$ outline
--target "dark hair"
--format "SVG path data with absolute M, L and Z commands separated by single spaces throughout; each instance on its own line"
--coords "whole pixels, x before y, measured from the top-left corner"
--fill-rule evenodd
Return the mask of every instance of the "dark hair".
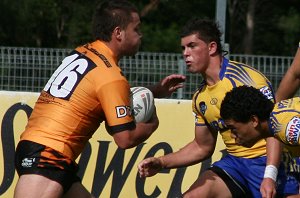
M 261 121 L 265 121 L 269 119 L 270 114 L 274 107 L 274 103 L 270 100 L 259 90 L 253 87 L 244 85 L 239 87 L 233 88 L 231 91 L 227 92 L 221 104 L 221 108 L 220 113 L 221 117 L 225 120 L 232 119 L 238 122 L 246 123 L 250 120 L 253 115 L 257 116 Z
M 131 13 L 135 12 L 138 13 L 137 9 L 133 4 L 126 0 L 107 0 L 103 2 L 99 4 L 99 5 L 96 9 L 93 19 L 93 33 L 94 39 L 98 39 L 107 42 L 111 40 L 111 36 L 114 29 L 119 26 L 123 29 L 125 29 L 132 20 L 132 18 Z
M 221 54 L 223 50 L 221 42 L 221 38 L 222 34 L 217 23 L 211 20 L 207 19 L 194 18 L 190 20 L 182 27 L 181 34 L 180 33 L 181 38 L 188 36 L 192 34 L 197 34 L 199 39 L 203 40 L 207 44 L 213 41 L 217 43 L 217 51 L 220 55 Z

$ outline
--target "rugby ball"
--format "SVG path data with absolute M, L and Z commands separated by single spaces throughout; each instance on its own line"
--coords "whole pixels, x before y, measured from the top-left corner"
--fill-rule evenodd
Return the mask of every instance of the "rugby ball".
M 135 121 L 136 123 L 143 122 L 147 122 L 152 116 L 155 108 L 154 103 L 154 98 L 153 94 L 148 88 L 144 87 L 132 87 L 131 89 L 130 87 L 131 93 L 131 103 L 132 113 L 134 116 Z

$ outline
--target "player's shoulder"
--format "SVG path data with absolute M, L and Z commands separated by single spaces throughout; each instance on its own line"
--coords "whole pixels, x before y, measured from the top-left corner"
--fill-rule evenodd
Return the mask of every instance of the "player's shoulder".
M 262 73 L 253 66 L 251 65 L 249 65 L 245 63 L 229 60 L 228 62 L 227 69 L 228 70 L 234 69 L 237 73 L 241 73 L 246 72 L 262 75 L 263 75 Z
M 90 43 L 80 46 L 75 49 L 76 52 L 82 54 L 83 58 L 87 60 L 89 60 L 88 61 L 90 65 L 94 65 L 93 70 L 87 77 L 95 80 L 103 82 L 106 81 L 125 80 L 125 77 L 122 71 L 118 65 L 117 62 L 116 58 L 109 49 L 109 48 L 99 41 L 99 42 L 95 41 L 97 42 Z
M 224 75 L 221 76 L 221 79 L 226 78 L 231 79 L 231 81 L 240 81 L 244 84 L 256 84 L 252 82 L 264 82 L 268 81 L 267 77 L 265 75 L 255 68 L 254 67 L 244 63 L 233 61 L 228 61 L 228 63 L 224 72 Z
M 100 42 L 95 42 L 91 43 L 88 43 L 84 45 L 77 47 L 75 50 L 81 54 L 87 59 L 88 59 L 97 65 L 104 69 L 109 69 L 114 67 L 117 66 L 117 61 L 113 54 L 111 53 L 110 49 Z

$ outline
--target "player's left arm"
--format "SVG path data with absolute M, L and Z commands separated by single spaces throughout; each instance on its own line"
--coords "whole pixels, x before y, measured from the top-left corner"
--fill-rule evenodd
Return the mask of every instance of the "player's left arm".
M 159 98 L 170 97 L 172 93 L 176 91 L 178 89 L 183 87 L 183 81 L 184 83 L 186 78 L 184 75 L 178 74 L 172 74 L 168 76 L 167 76 L 160 81 L 159 83 L 149 86 L 146 87 L 151 90 L 155 98 Z
M 275 197 L 276 193 L 276 184 L 277 172 L 280 162 L 282 150 L 282 145 L 280 141 L 273 137 L 269 137 L 266 139 L 267 143 L 267 165 L 265 171 L 264 177 L 260 187 L 260 191 L 262 195 L 262 197 Z
M 267 161 L 263 180 L 261 184 L 260 189 L 263 198 L 264 197 L 275 197 L 276 193 L 276 182 L 277 176 L 278 170 L 277 172 L 280 163 L 282 151 L 282 143 L 274 137 L 269 137 L 265 139 L 267 143 L 266 145 Z M 263 82 L 261 81 L 262 84 L 259 85 L 263 87 L 259 89 L 268 99 L 274 102 L 274 94 L 273 90 L 269 81 Z M 265 83 L 269 85 L 265 87 Z

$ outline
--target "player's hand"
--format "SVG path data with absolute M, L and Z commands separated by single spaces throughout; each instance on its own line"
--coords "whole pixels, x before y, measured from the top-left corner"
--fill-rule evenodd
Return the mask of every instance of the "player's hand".
M 159 158 L 153 157 L 149 158 L 147 158 L 142 161 L 138 164 L 138 169 L 140 177 L 150 177 L 158 173 L 162 168 L 163 167 L 162 162 Z
M 264 178 L 260 187 L 260 191 L 262 196 L 262 198 L 275 198 L 276 192 L 276 184 L 274 180 L 270 178 Z
M 163 79 L 157 84 L 149 88 L 153 93 L 155 98 L 162 98 L 172 96 L 170 95 L 178 89 L 183 87 L 183 81 L 184 83 L 186 78 L 184 75 L 178 74 L 171 74 Z

